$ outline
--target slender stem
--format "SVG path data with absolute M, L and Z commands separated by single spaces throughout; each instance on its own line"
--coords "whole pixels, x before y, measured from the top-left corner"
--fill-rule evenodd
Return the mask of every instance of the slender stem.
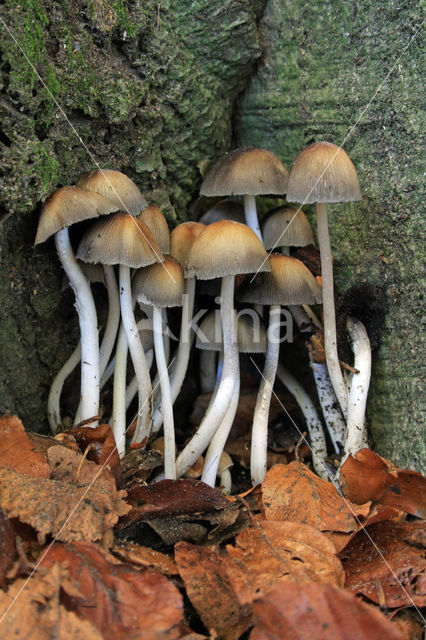
M 121 458 L 125 454 L 126 442 L 126 408 L 125 403 L 127 362 L 128 344 L 125 329 L 121 323 L 118 335 L 116 350 L 115 361 L 113 389 L 113 401 L 112 424 L 112 428 L 118 452 Z
M 222 453 L 236 414 L 239 399 L 240 381 L 238 376 L 234 389 L 230 403 L 223 419 L 211 441 L 206 454 L 201 480 L 210 486 L 214 487 L 216 479 L 218 467 Z
M 279 334 L 280 313 L 281 309 L 280 305 L 271 305 L 270 310 L 268 334 L 268 344 L 264 367 L 255 406 L 252 430 L 251 455 L 251 478 L 253 486 L 263 482 L 267 468 L 267 443 L 269 412 L 271 398 L 278 362 L 280 345 Z
M 117 336 L 120 319 L 120 304 L 117 283 L 113 266 L 107 265 L 103 265 L 105 277 L 105 281 L 108 297 L 108 315 L 104 333 L 100 348 L 100 376 L 102 376 L 108 364 Z
M 115 367 L 115 355 L 110 361 L 104 371 L 102 376 L 101 377 L 101 389 L 102 389 L 111 377 L 113 375 Z
M 224 417 L 229 405 L 239 372 L 239 366 L 236 316 L 233 305 L 234 284 L 235 276 L 227 276 L 222 279 L 221 298 L 221 317 L 223 336 L 224 359 L 222 375 L 218 390 L 213 404 L 205 415 L 198 429 L 190 441 L 179 455 L 176 462 L 177 477 L 179 477 L 193 464 L 206 448 Z
M 136 394 L 138 390 L 138 385 L 136 376 L 134 376 L 131 381 L 126 388 L 126 409 L 128 409 Z M 153 358 L 154 354 L 153 349 L 149 349 L 146 353 L 147 366 L 150 371 L 153 363 Z
M 94 418 L 87 426 L 94 427 L 98 426 L 100 380 L 99 369 L 99 346 L 96 309 L 90 287 L 78 264 L 71 246 L 67 227 L 55 233 L 55 242 L 59 258 L 68 277 L 76 298 L 76 307 L 79 318 L 81 342 L 81 417 L 84 422 Z
M 325 363 L 314 362 L 311 357 L 311 365 L 313 372 L 317 390 L 317 394 L 319 399 L 323 415 L 328 431 L 331 440 L 336 453 L 340 453 L 340 449 L 339 444 L 343 445 L 345 438 L 346 426 L 341 413 L 328 373 L 327 367 Z
M 262 243 L 263 245 L 263 240 L 260 228 L 257 214 L 256 201 L 255 196 L 244 195 L 243 200 L 246 223 L 256 234 Z
M 345 455 L 354 454 L 361 449 L 368 446 L 367 435 L 365 424 L 365 412 L 371 373 L 371 349 L 369 339 L 364 326 L 361 322 L 351 318 L 349 318 L 347 325 L 350 338 L 352 342 L 352 347 L 354 354 L 354 365 L 355 369 L 359 370 L 359 373 L 353 373 L 351 383 L 349 396 L 347 422 L 347 432 L 345 446 Z
M 317 474 L 324 479 L 328 479 L 327 470 L 325 464 L 325 460 L 327 455 L 326 442 L 323 430 L 322 424 L 319 418 L 314 405 L 306 392 L 301 385 L 283 365 L 279 364 L 277 371 L 277 376 L 282 383 L 295 398 L 305 418 L 306 424 L 309 432 L 313 466 Z
M 155 354 L 161 391 L 161 399 L 163 412 L 164 432 L 164 463 L 165 479 L 176 479 L 175 458 L 175 443 L 174 422 L 170 384 L 164 347 L 163 333 L 162 312 L 161 307 L 153 306 L 153 333 Z
M 132 443 L 146 443 L 149 437 L 152 400 L 152 389 L 150 376 L 143 348 L 139 337 L 139 333 L 134 315 L 131 289 L 130 268 L 124 265 L 119 265 L 119 272 L 120 294 L 120 302 L 122 321 L 125 332 L 134 369 L 138 383 L 138 399 L 139 405 L 136 428 L 132 441 Z M 124 397 L 123 402 L 125 402 L 125 390 Z
M 81 342 L 79 341 L 73 352 L 66 361 L 56 375 L 51 385 L 48 398 L 47 409 L 47 413 L 49 425 L 53 434 L 55 435 L 61 423 L 60 398 L 65 380 L 73 371 L 80 361 L 81 357 Z
M 328 227 L 327 216 L 327 204 L 323 203 L 316 203 L 318 237 L 321 260 L 322 289 L 323 299 L 324 329 L 324 343 L 326 355 L 326 359 L 329 375 L 338 400 L 344 416 L 346 419 L 347 409 L 348 397 L 339 362 L 337 350 L 336 322 L 335 313 L 332 257 Z

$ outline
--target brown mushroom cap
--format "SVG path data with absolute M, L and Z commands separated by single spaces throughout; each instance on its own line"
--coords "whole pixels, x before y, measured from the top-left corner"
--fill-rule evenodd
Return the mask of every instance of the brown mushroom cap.
M 267 250 L 279 247 L 303 247 L 311 244 L 315 246 L 315 242 L 311 226 L 305 214 L 302 210 L 291 207 L 279 207 L 269 212 L 262 221 L 262 233 L 264 241 L 264 245 Z
M 157 262 L 162 262 L 164 257 L 146 225 L 136 218 L 124 212 L 120 212 L 99 221 L 88 230 L 83 237 L 78 248 L 77 257 L 85 262 L 94 263 L 98 262 L 111 265 L 122 264 L 130 267 L 137 268 Z
M 326 142 L 317 142 L 302 150 L 296 158 L 290 172 L 287 191 L 287 200 L 291 202 L 316 203 L 326 203 L 352 201 L 361 200 L 360 186 L 356 170 L 351 160 L 344 150 L 336 145 Z
M 166 256 L 164 262 L 153 264 L 142 269 L 138 270 L 132 284 L 132 288 L 137 301 L 143 303 L 161 307 L 171 307 L 182 306 L 182 298 L 184 291 L 184 281 L 182 269 L 177 261 L 170 256 Z
M 110 200 L 116 204 L 118 209 L 124 210 L 133 215 L 136 215 L 146 208 L 147 204 L 146 200 L 135 183 L 127 176 L 123 173 L 115 170 L 107 169 L 97 169 L 79 179 L 77 186 L 81 188 L 97 192 Z
M 256 148 L 251 148 L 243 150 L 234 150 L 227 153 L 209 170 L 201 186 L 200 194 L 206 196 L 249 195 L 284 194 L 287 188 L 288 172 L 283 163 L 270 151 Z
M 140 213 L 137 217 L 148 227 L 157 243 L 163 253 L 168 253 L 170 249 L 170 235 L 166 219 L 159 208 L 155 204 L 151 204 Z
M 207 225 L 224 219 L 233 220 L 241 223 L 245 223 L 244 207 L 242 203 L 236 200 L 230 199 L 225 199 L 216 203 L 199 218 L 199 222 Z
M 48 197 L 44 205 L 41 212 L 35 241 L 35 245 L 42 243 L 57 232 L 78 222 L 117 211 L 118 207 L 112 202 L 99 194 L 73 186 L 65 186 L 58 189 Z
M 194 242 L 189 252 L 185 267 L 185 277 L 195 276 L 200 279 L 207 280 L 219 277 L 270 270 L 268 262 L 268 256 L 260 240 L 250 228 L 243 224 L 227 220 L 223 220 L 207 226 Z
M 198 222 L 185 222 L 175 227 L 170 236 L 170 255 L 178 261 L 183 269 L 189 252 L 192 245 L 195 240 L 205 228 L 205 225 Z
M 321 303 L 322 299 L 321 287 L 309 270 L 302 262 L 295 258 L 279 254 L 271 254 L 269 258 L 271 267 L 271 273 L 259 273 L 253 278 L 247 277 L 237 292 L 237 299 L 243 302 L 256 303 L 267 305 L 285 305 L 316 304 Z

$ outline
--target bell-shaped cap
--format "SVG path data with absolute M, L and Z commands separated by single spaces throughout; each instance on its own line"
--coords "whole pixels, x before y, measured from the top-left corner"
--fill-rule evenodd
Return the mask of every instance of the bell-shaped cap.
M 321 287 L 309 270 L 302 262 L 295 258 L 279 254 L 270 254 L 270 261 L 271 269 L 270 273 L 259 273 L 253 278 L 247 277 L 243 284 L 239 287 L 236 296 L 239 301 L 258 304 L 271 305 L 290 305 L 313 304 L 321 303 L 322 299 Z
M 200 279 L 207 280 L 219 277 L 270 270 L 267 253 L 256 234 L 247 226 L 237 222 L 223 220 L 207 226 L 194 242 L 189 252 L 185 267 L 185 277 L 195 276 Z
M 361 196 L 359 182 L 356 170 L 350 158 L 342 148 L 327 142 L 317 142 L 302 150 L 296 158 L 290 172 L 286 197 L 289 202 L 312 203 L 329 203 L 361 200 Z
M 145 198 L 135 183 L 127 176 L 123 173 L 119 171 L 108 169 L 97 169 L 79 179 L 77 186 L 81 188 L 97 192 L 110 200 L 116 204 L 118 209 L 126 211 L 132 215 L 137 215 L 148 206 Z
M 268 150 L 256 148 L 250 148 L 242 150 L 238 149 L 229 152 L 216 162 L 208 172 L 201 186 L 200 195 L 209 196 L 220 196 L 247 195 L 251 196 L 273 194 L 283 195 L 286 191 L 288 178 L 288 171 L 280 159 Z
M 162 262 L 164 257 L 147 226 L 135 217 L 123 212 L 119 212 L 99 221 L 88 230 L 83 237 L 78 248 L 77 257 L 85 262 L 107 264 L 111 265 L 120 264 L 135 268 L 146 266 L 155 262 Z
M 225 199 L 216 203 L 199 218 L 199 222 L 207 225 L 224 219 L 233 220 L 241 223 L 245 223 L 245 216 L 243 203 L 233 199 Z
M 35 241 L 35 245 L 42 243 L 57 232 L 78 222 L 108 214 L 117 211 L 118 207 L 112 202 L 99 194 L 73 186 L 65 186 L 56 190 L 45 202 L 41 212 Z
M 175 227 L 170 236 L 170 255 L 178 261 L 183 269 L 190 249 L 195 240 L 205 228 L 205 225 L 198 222 L 185 222 Z
M 132 289 L 137 301 L 141 303 L 161 307 L 171 307 L 182 306 L 182 299 L 184 291 L 184 281 L 182 269 L 177 261 L 170 256 L 166 256 L 164 262 L 153 264 L 142 269 L 138 270 L 132 284 Z
M 268 250 L 283 247 L 301 247 L 315 244 L 312 228 L 305 214 L 302 210 L 284 206 L 272 210 L 265 216 L 262 222 L 262 234 L 265 248 Z
M 148 227 L 157 243 L 163 253 L 169 253 L 170 247 L 170 235 L 166 219 L 159 208 L 155 204 L 151 204 L 138 215 L 138 218 Z

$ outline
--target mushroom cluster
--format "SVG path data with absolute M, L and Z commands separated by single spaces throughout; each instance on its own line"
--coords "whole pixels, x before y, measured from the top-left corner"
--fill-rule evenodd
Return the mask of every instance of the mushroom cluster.
M 73 423 L 95 428 L 104 415 L 100 392 L 113 375 L 110 421 L 120 456 L 124 456 L 129 445 L 145 447 L 163 432 L 164 471 L 158 478 L 175 479 L 189 472 L 201 461 L 201 480 L 212 486 L 225 479 L 227 491 L 231 491 L 231 461 L 225 447 L 237 411 L 240 392 L 239 353 L 265 353 L 263 372 L 259 370 L 259 387 L 253 418 L 251 454 L 251 483 L 262 483 L 267 467 L 269 408 L 276 378 L 294 396 L 305 419 L 311 447 L 313 468 L 324 478 L 327 474 L 327 446 L 331 442 L 337 454 L 350 454 L 366 444 L 365 411 L 371 362 L 368 338 L 362 323 L 349 318 L 348 329 L 355 356 L 353 374 L 345 379 L 337 353 L 331 249 L 327 225 L 327 203 L 360 199 L 360 189 L 354 166 L 342 148 L 321 141 L 300 152 L 289 174 L 275 154 L 262 149 L 235 150 L 226 154 L 206 173 L 200 193 L 206 197 L 227 198 L 215 203 L 198 222 L 185 222 L 170 231 L 160 208 L 148 203 L 136 184 L 120 171 L 98 169 L 79 179 L 76 186 L 60 187 L 43 205 L 35 245 L 54 235 L 58 256 L 75 295 L 81 341 L 53 380 L 48 399 L 48 419 L 53 434 L 63 427 L 60 400 L 65 379 L 80 362 L 80 400 Z M 194 432 L 177 448 L 174 426 L 174 404 L 185 380 L 191 357 L 198 357 L 193 349 L 194 337 L 202 355 L 198 360 L 203 371 L 213 371 L 213 380 L 202 382 L 212 393 L 210 404 Z M 283 362 L 282 316 L 293 319 L 308 344 L 321 344 L 324 335 L 324 362 L 318 354 L 322 349 L 308 349 L 318 393 L 313 400 Z M 297 248 L 315 244 L 313 232 L 304 211 L 285 204 L 265 214 L 260 228 L 256 207 L 257 195 L 271 195 L 302 204 L 316 203 L 322 278 L 317 278 L 294 254 Z M 108 295 L 108 314 L 104 330 L 100 329 L 90 282 L 102 280 Z M 84 231 L 75 253 L 69 237 L 69 226 L 97 217 Z M 180 335 L 176 348 L 170 345 L 169 307 L 179 308 L 173 314 L 173 332 Z M 207 290 L 221 294 L 204 309 Z M 322 322 L 311 307 L 322 305 Z M 130 414 L 137 393 L 136 417 Z

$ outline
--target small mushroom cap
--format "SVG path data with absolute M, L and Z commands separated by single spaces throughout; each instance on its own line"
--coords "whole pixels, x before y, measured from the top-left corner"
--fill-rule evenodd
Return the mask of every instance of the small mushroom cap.
M 182 306 L 182 298 L 184 291 L 184 281 L 182 269 L 177 261 L 170 256 L 166 256 L 164 262 L 150 265 L 138 271 L 133 281 L 132 288 L 137 301 L 159 307 L 171 307 Z
M 190 249 L 195 240 L 205 228 L 204 224 L 197 222 L 185 222 L 175 227 L 170 235 L 170 255 L 178 261 L 183 269 Z
M 207 225 L 224 219 L 233 220 L 241 223 L 245 223 L 244 207 L 242 203 L 236 200 L 230 199 L 225 199 L 218 202 L 214 205 L 199 218 L 199 222 Z
M 258 314 L 253 309 L 250 314 L 244 313 L 238 316 L 237 328 L 238 342 L 238 346 L 240 353 L 265 353 L 267 346 L 267 337 L 265 329 Z M 220 315 L 220 311 L 217 309 L 208 313 L 203 319 L 199 326 L 196 341 L 196 347 L 202 350 L 219 351 L 222 349 L 222 327 Z
M 250 148 L 243 150 L 234 150 L 227 153 L 209 170 L 201 186 L 200 194 L 206 196 L 252 195 L 283 194 L 287 191 L 288 171 L 282 162 L 270 151 L 257 148 Z
M 313 203 L 329 203 L 361 200 L 361 196 L 359 182 L 356 170 L 350 158 L 342 148 L 326 141 L 313 144 L 302 150 L 296 158 L 290 172 L 286 199 L 290 202 Z
M 299 210 L 292 207 L 279 207 L 269 212 L 262 221 L 262 233 L 264 241 L 264 245 L 267 250 L 274 249 L 278 247 L 298 247 L 310 245 L 315 245 L 315 242 L 311 226 L 304 212 L 300 208 Z
M 152 325 L 152 321 L 147 318 L 143 318 L 137 322 L 137 326 L 139 335 L 144 351 L 147 352 L 153 348 L 154 341 L 153 334 Z
M 237 222 L 223 220 L 207 226 L 194 242 L 190 250 L 185 266 L 186 277 L 195 276 L 200 279 L 207 280 L 219 277 L 270 270 L 268 262 L 268 256 L 262 244 L 256 234 L 247 226 Z
M 127 176 L 123 173 L 115 170 L 107 169 L 97 169 L 79 179 L 77 186 L 84 189 L 88 189 L 104 196 L 116 204 L 118 209 L 126 211 L 132 215 L 136 215 L 148 206 L 146 200 L 135 183 Z
M 121 264 L 135 268 L 146 266 L 155 262 L 161 262 L 164 258 L 151 233 L 144 223 L 127 213 L 120 212 L 99 221 L 88 230 L 83 237 L 78 248 L 77 257 L 84 262 L 110 264 L 108 265 Z
M 35 241 L 35 245 L 42 243 L 57 232 L 78 222 L 117 211 L 118 207 L 111 201 L 96 193 L 73 186 L 65 186 L 56 190 L 46 201 L 41 212 Z
M 310 271 L 302 262 L 295 258 L 279 254 L 270 254 L 271 273 L 258 273 L 253 280 L 248 276 L 237 292 L 237 299 L 242 302 L 257 303 L 268 305 L 293 305 L 322 303 L 322 292 L 320 286 Z
M 166 219 L 159 208 L 155 205 L 151 204 L 138 215 L 138 218 L 148 227 L 157 243 L 163 253 L 169 253 L 170 247 L 170 235 Z

